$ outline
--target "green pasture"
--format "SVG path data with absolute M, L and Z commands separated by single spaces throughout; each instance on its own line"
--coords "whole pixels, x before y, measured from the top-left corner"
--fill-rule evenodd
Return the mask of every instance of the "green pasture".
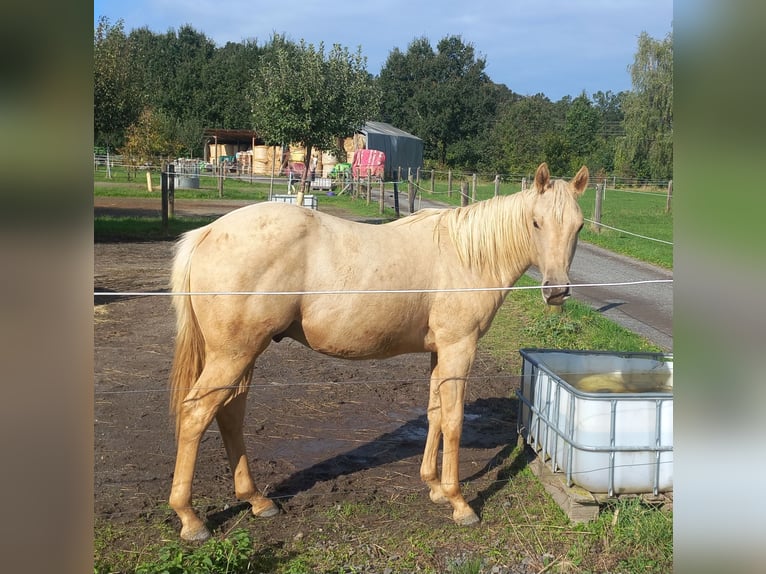
M 601 223 L 618 230 L 598 227 L 587 221 L 579 239 L 612 251 L 669 269 L 673 268 L 673 212 L 666 213 L 667 194 L 665 190 L 634 190 L 621 188 L 613 189 L 608 188 L 603 196 Z M 460 181 L 466 181 L 468 201 L 480 201 L 494 196 L 496 188 L 499 196 L 518 192 L 521 188 L 520 182 L 500 181 L 497 189 L 493 180 L 478 178 L 474 193 L 472 178 L 454 176 L 451 191 L 447 181 L 436 178 L 432 184 L 430 179 L 421 181 L 417 187 L 420 197 L 444 202 L 456 206 L 461 204 Z M 595 219 L 596 192 L 592 184 L 578 201 L 586 221 Z M 402 188 L 406 190 L 408 184 L 404 183 Z M 658 239 L 671 244 L 659 242 L 653 239 Z

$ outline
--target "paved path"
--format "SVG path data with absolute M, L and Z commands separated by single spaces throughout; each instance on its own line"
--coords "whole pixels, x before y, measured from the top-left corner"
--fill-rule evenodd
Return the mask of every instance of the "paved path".
M 651 283 L 625 286 L 584 287 L 571 289 L 573 298 L 588 304 L 609 319 L 646 338 L 667 351 L 672 351 L 673 345 L 672 326 L 673 304 L 673 283 Z M 570 271 L 570 283 L 575 284 L 604 283 L 673 279 L 673 272 L 631 258 L 616 254 L 593 245 L 580 241 Z M 531 269 L 528 274 L 539 281 L 541 274 L 535 269 Z

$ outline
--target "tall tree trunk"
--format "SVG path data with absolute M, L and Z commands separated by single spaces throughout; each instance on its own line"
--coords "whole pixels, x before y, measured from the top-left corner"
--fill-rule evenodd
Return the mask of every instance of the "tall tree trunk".
M 312 150 L 312 144 L 306 144 L 306 152 L 304 160 L 304 168 L 299 189 L 296 200 L 296 202 L 299 206 L 303 206 L 303 202 L 304 196 L 308 189 L 310 179 L 309 178 L 310 163 Z

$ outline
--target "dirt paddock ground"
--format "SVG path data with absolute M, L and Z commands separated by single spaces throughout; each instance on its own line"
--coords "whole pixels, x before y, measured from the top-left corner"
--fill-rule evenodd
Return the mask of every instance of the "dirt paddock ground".
M 330 511 L 346 503 L 400 500 L 412 518 L 442 526 L 450 521 L 451 509 L 432 504 L 418 474 L 427 428 L 426 413 L 429 355 L 408 355 L 386 360 L 353 362 L 327 358 L 287 339 L 273 345 L 257 360 L 248 401 L 246 439 L 256 484 L 277 501 L 283 513 L 266 521 L 253 518 L 234 496 L 231 474 L 215 422 L 202 441 L 195 478 L 195 505 L 219 535 L 239 525 L 260 530 L 264 543 L 280 545 L 311 529 L 322 529 Z M 97 523 L 129 524 L 163 521 L 177 533 L 181 525 L 167 504 L 174 464 L 175 448 L 166 387 L 171 362 L 175 323 L 169 296 L 105 296 L 94 297 L 95 414 L 95 515 Z M 495 462 L 516 444 L 516 402 L 513 395 L 519 373 L 501 369 L 489 356 L 479 353 L 469 380 L 459 476 L 468 483 L 467 500 L 480 512 L 481 499 L 495 487 Z M 166 291 L 173 242 L 95 244 L 94 288 L 95 292 Z M 368 527 L 384 527 L 372 512 Z

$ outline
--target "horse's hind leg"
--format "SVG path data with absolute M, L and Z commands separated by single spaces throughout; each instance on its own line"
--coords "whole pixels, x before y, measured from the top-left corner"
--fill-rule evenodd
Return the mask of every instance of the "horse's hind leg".
M 192 482 L 201 438 L 222 406 L 231 398 L 236 391 L 240 380 L 246 372 L 251 361 L 244 357 L 237 359 L 208 355 L 206 364 L 200 376 L 184 399 L 178 413 L 177 452 L 175 468 L 169 503 L 176 512 L 182 524 L 181 538 L 191 541 L 204 541 L 211 535 L 204 523 L 194 512 L 192 504 Z
M 243 434 L 243 424 L 245 413 L 247 392 L 245 391 L 234 397 L 223 407 L 219 411 L 216 418 L 224 442 L 234 479 L 235 493 L 239 500 L 248 501 L 252 507 L 252 512 L 255 516 L 266 517 L 273 516 L 278 513 L 278 509 L 274 502 L 262 495 L 256 488 L 252 478 L 247 458 Z

